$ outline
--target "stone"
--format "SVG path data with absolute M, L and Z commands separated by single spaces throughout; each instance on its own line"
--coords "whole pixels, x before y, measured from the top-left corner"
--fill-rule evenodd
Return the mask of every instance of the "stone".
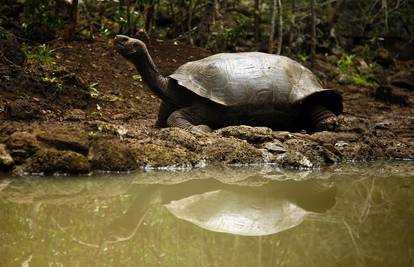
M 414 91 L 414 71 L 408 71 L 402 70 L 404 71 L 400 71 L 388 78 L 391 85 L 401 88 L 404 88 L 410 91 Z
M 34 154 L 40 147 L 39 143 L 34 135 L 27 132 L 15 132 L 9 137 L 6 143 L 7 148 L 14 160 L 17 164 L 21 163 L 27 158 Z
M 29 174 L 47 174 L 60 173 L 79 174 L 86 173 L 90 172 L 90 165 L 87 158 L 81 154 L 71 151 L 61 151 L 53 149 L 40 149 L 31 157 L 19 168 L 14 172 L 20 175 Z
M 290 151 L 288 152 L 280 155 L 276 157 L 276 161 L 280 166 L 288 168 L 307 169 L 313 168 L 314 166 L 310 160 L 305 156 L 301 153 L 297 151 Z
M 409 99 L 407 95 L 396 92 L 391 86 L 387 86 L 386 85 L 382 86 L 379 86 L 375 91 L 375 96 L 376 100 L 381 101 L 387 103 L 396 104 L 402 106 L 407 106 L 410 104 Z
M 241 125 L 239 126 L 231 126 L 220 129 L 215 132 L 219 135 L 226 137 L 236 137 L 234 138 L 245 140 L 250 143 L 256 144 L 265 142 L 273 140 L 272 133 L 272 129 L 265 127 L 254 127 Z
M 47 144 L 49 146 L 59 150 L 69 150 L 77 152 L 82 154 L 86 156 L 89 151 L 89 142 L 87 133 L 85 131 L 75 128 L 61 127 L 63 128 L 57 127 L 59 128 L 54 128 L 43 131 L 36 134 L 37 139 L 43 143 Z
M 83 110 L 79 109 L 72 109 L 67 111 L 66 111 L 63 117 L 65 120 L 72 121 L 81 121 L 85 119 L 86 118 L 86 114 Z
M 0 169 L 4 169 L 8 168 L 14 164 L 14 160 L 13 159 L 8 152 L 7 153 L 6 147 L 4 144 L 0 144 Z
M 162 140 L 156 140 L 146 143 L 140 143 L 134 144 L 131 148 L 132 153 L 139 166 L 146 168 L 153 168 L 157 169 L 168 168 L 191 168 L 197 164 L 200 160 L 200 156 L 197 154 L 190 151 L 179 145 L 175 145 Z
M 158 136 L 160 139 L 177 144 L 186 148 L 190 150 L 191 151 L 196 151 L 200 149 L 200 145 L 204 144 L 202 143 L 204 142 L 199 139 L 205 139 L 203 138 L 196 138 L 195 133 L 192 133 L 183 129 L 175 127 L 171 127 L 173 128 L 164 128 L 159 130 Z
M 331 144 L 335 144 L 340 141 L 352 142 L 356 142 L 360 139 L 360 135 L 355 133 L 338 132 L 334 132 L 322 131 L 324 132 L 319 132 L 311 134 L 311 139 L 316 142 L 323 144 L 327 143 Z
M 0 39 L 0 54 L 4 56 L 4 59 L 0 57 L 0 60 L 5 61 L 4 63 L 8 64 L 13 63 L 11 64 L 21 65 L 25 62 L 26 58 L 26 57 L 22 49 L 20 44 L 17 39 L 16 36 L 11 33 L 6 31 L 1 27 L 0 28 L 0 35 L 4 36 Z
M 262 162 L 264 161 L 262 151 L 261 151 L 248 142 L 233 138 L 219 138 L 211 140 L 210 144 L 206 145 L 203 149 L 202 153 L 204 157 L 207 162 L 219 163 L 230 164 L 250 164 Z
M 279 154 L 287 152 L 287 150 L 284 146 L 281 141 L 277 140 L 273 140 L 273 141 L 265 143 L 263 146 L 266 150 L 270 152 L 275 154 Z
M 34 102 L 30 102 L 27 100 L 19 99 L 9 103 L 6 107 L 6 114 L 10 119 L 23 120 L 27 120 L 39 118 L 41 117 L 41 110 L 40 105 Z
M 92 142 L 89 152 L 88 157 L 94 170 L 111 171 L 128 171 L 136 169 L 138 167 L 136 162 L 129 148 L 118 139 L 114 138 L 101 138 Z

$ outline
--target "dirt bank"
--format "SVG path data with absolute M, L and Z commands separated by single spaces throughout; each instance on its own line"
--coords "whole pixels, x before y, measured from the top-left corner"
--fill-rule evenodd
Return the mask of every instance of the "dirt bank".
M 327 88 L 335 88 L 342 92 L 344 98 L 345 112 L 340 117 L 342 127 L 336 132 L 325 132 L 310 134 L 304 132 L 296 133 L 244 126 L 232 126 L 203 135 L 174 128 L 158 129 L 154 127 L 159 101 L 144 85 L 134 69 L 111 48 L 111 40 L 98 40 L 94 42 L 78 41 L 67 43 L 55 41 L 49 45 L 53 51 L 53 62 L 48 65 L 41 65 L 35 62 L 17 64 L 7 61 L 0 63 L 0 168 L 19 175 L 27 173 L 87 173 L 94 170 L 123 171 L 141 168 L 160 168 L 165 169 L 201 167 L 213 164 L 242 164 L 273 163 L 290 168 L 314 168 L 349 161 L 364 161 L 380 159 L 414 159 L 414 94 L 408 82 L 390 83 L 388 78 L 393 77 L 398 81 L 398 73 L 413 69 L 414 62 L 393 62 L 391 67 L 378 73 L 384 78 L 384 86 L 375 89 L 337 83 L 341 79 L 336 72 L 335 60 L 328 57 L 320 57 L 314 70 Z M 208 56 L 208 51 L 171 41 L 152 40 L 150 50 L 160 70 L 165 74 L 170 73 L 183 63 Z

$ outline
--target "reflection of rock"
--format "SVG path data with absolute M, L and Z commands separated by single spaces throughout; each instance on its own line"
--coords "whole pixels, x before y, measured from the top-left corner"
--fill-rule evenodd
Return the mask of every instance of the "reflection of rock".
M 244 194 L 240 194 L 223 190 L 219 190 L 191 196 L 177 201 L 173 201 L 166 205 L 169 211 L 177 217 L 195 224 L 200 227 L 213 231 L 242 235 L 252 236 L 267 235 L 283 231 L 298 225 L 303 221 L 308 212 L 284 199 L 271 198 L 271 196 L 265 196 Z

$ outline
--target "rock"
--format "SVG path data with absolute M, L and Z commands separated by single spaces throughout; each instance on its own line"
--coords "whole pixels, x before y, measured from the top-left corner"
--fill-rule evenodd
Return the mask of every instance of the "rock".
M 404 88 L 410 91 L 414 91 L 414 71 L 408 71 L 402 70 L 404 71 L 400 71 L 388 78 L 391 85 L 402 88 Z
M 224 137 L 236 137 L 234 138 L 245 140 L 249 142 L 254 144 L 261 143 L 273 140 L 272 134 L 272 130 L 270 128 L 264 127 L 254 127 L 242 125 L 238 126 L 231 126 L 220 129 L 214 132 Z
M 286 141 L 287 140 L 292 138 L 293 136 L 290 132 L 286 131 L 274 131 L 272 134 L 272 136 L 273 138 L 278 140 L 282 142 Z
M 14 160 L 13 159 L 7 151 L 5 146 L 4 144 L 0 144 L 0 169 L 6 169 L 13 165 L 14 164 Z
M 263 146 L 266 150 L 272 153 L 277 154 L 281 154 L 287 152 L 287 150 L 284 146 L 281 141 L 277 140 L 273 140 L 273 141 L 265 143 Z
M 25 62 L 26 58 L 26 57 L 22 49 L 20 44 L 17 40 L 17 39 L 13 34 L 6 31 L 1 27 L 0 28 L 0 54 L 5 57 L 4 58 L 0 58 L 0 61 L 4 61 L 4 63 L 8 64 L 13 63 L 11 64 L 21 65 Z
M 88 173 L 90 170 L 90 165 L 87 158 L 81 154 L 71 151 L 62 151 L 51 149 L 40 149 L 21 166 L 14 171 L 17 175 L 23 175 L 27 173 L 45 174 L 60 173 L 79 174 L 84 173 Z
M 356 142 L 359 140 L 360 136 L 359 134 L 354 133 L 334 132 L 330 132 L 325 131 L 321 132 L 318 132 L 311 135 L 311 139 L 321 144 L 326 144 L 326 143 L 335 145 L 336 143 L 341 141 L 350 142 Z
M 390 65 L 394 64 L 394 57 L 387 49 L 383 48 L 379 48 L 375 51 L 377 52 L 375 59 L 376 62 L 381 65 L 385 67 L 389 67 Z
M 89 151 L 89 142 L 87 133 L 81 130 L 75 128 L 65 127 L 60 128 L 56 128 L 48 129 L 47 132 L 41 132 L 36 134 L 37 139 L 42 142 L 50 146 L 59 150 L 69 150 L 77 152 L 82 154 L 86 156 Z
M 203 154 L 206 161 L 216 163 L 220 162 L 226 164 L 249 164 L 254 163 L 263 162 L 263 155 L 262 151 L 261 151 L 245 141 L 243 141 L 233 138 L 218 138 L 211 140 L 211 143 L 203 148 Z
M 341 154 L 338 152 L 334 153 L 330 150 L 336 150 L 332 145 L 329 149 L 316 143 L 311 141 L 298 139 L 292 139 L 285 142 L 284 144 L 288 149 L 290 151 L 295 151 L 299 152 L 305 156 L 311 162 L 313 167 L 319 167 L 324 165 L 328 165 L 339 162 L 341 159 L 337 156 Z
M 280 166 L 288 168 L 307 169 L 309 169 L 313 167 L 313 165 L 311 161 L 305 156 L 301 153 L 296 151 L 292 151 L 280 155 L 276 157 L 276 161 Z
M 39 149 L 40 145 L 34 135 L 27 132 L 14 132 L 9 138 L 6 143 L 7 148 L 10 152 L 10 153 L 14 160 L 17 164 L 22 163 L 24 160 L 32 155 Z
M 79 109 L 72 109 L 65 112 L 65 113 L 63 117 L 65 120 L 72 121 L 81 121 L 85 119 L 86 118 L 86 114 L 83 110 Z
M 23 119 L 21 120 L 40 118 L 41 114 L 41 109 L 38 103 L 26 101 L 22 99 L 18 99 L 18 100 L 13 101 L 6 106 L 6 115 L 11 119 Z
M 393 88 L 389 86 L 381 86 L 376 89 L 375 94 L 375 98 L 379 101 L 385 102 L 388 103 L 395 104 L 403 106 L 407 106 L 409 105 L 409 101 L 407 96 L 394 92 Z
M 330 55 L 325 57 L 326 61 L 332 64 L 336 65 L 339 59 L 336 55 Z
M 117 139 L 113 138 L 111 139 L 100 139 L 96 140 L 91 144 L 89 152 L 88 157 L 94 170 L 111 171 L 126 171 L 133 170 L 137 168 L 137 164 L 129 148 Z
M 186 148 L 190 150 L 191 151 L 196 151 L 200 149 L 200 147 L 203 143 L 202 139 L 209 138 L 207 137 L 196 138 L 195 134 L 180 128 L 173 127 L 171 128 L 164 128 L 159 130 L 158 136 L 160 139 L 177 144 Z
M 173 145 L 161 140 L 155 140 L 150 143 L 135 144 L 131 147 L 131 151 L 139 166 L 147 168 L 190 168 L 195 165 L 200 161 L 200 155 L 189 151 L 184 148 L 177 145 Z

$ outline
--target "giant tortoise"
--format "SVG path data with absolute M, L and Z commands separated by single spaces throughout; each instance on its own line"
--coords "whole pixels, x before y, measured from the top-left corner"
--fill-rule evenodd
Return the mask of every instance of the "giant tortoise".
M 207 132 L 219 128 L 232 125 L 268 126 L 274 129 L 307 129 L 311 131 L 332 130 L 338 125 L 336 115 L 342 113 L 343 108 L 341 95 L 332 89 L 324 89 L 310 70 L 288 57 L 258 52 L 228 53 L 222 53 L 210 56 L 200 60 L 189 62 L 181 66 L 173 73 L 167 77 L 162 76 L 156 67 L 143 41 L 118 34 L 115 38 L 116 50 L 124 57 L 135 65 L 143 80 L 155 94 L 161 98 L 162 102 L 159 111 L 157 125 L 161 127 L 178 127 L 190 130 Z

